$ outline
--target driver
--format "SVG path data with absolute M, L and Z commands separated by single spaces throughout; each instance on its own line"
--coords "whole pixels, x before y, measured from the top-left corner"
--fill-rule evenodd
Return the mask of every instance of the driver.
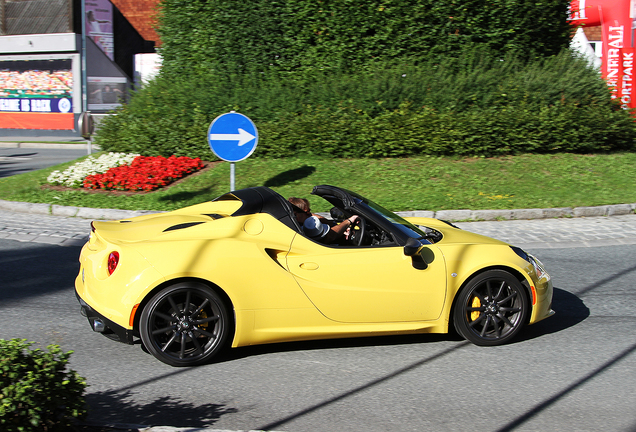
M 322 216 L 311 213 L 308 200 L 303 198 L 298 198 L 292 197 L 287 200 L 294 205 L 294 213 L 296 218 L 301 225 L 305 234 L 312 239 L 326 244 L 330 244 L 341 240 L 349 229 L 359 219 L 359 215 L 354 215 L 340 223 L 334 226 L 330 226 L 330 221 Z

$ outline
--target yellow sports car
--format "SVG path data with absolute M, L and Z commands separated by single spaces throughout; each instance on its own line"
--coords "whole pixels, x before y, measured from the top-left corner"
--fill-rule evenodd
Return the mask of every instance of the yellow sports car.
M 228 344 L 234 347 L 276 342 L 391 334 L 446 333 L 454 327 L 460 335 L 478 345 L 497 345 L 510 341 L 527 324 L 535 323 L 553 314 L 551 304 L 553 288 L 550 277 L 536 258 L 503 242 L 461 230 L 446 222 L 428 218 L 403 218 L 359 195 L 336 186 L 316 186 L 311 193 L 328 201 L 333 208 L 326 225 L 358 215 L 357 224 L 335 244 L 323 244 L 308 237 L 295 215 L 300 210 L 270 188 L 256 187 L 227 193 L 212 201 L 165 213 L 148 215 L 112 222 L 92 222 L 92 234 L 80 254 L 80 271 L 75 283 L 77 297 L 93 330 L 130 345 L 138 338 L 158 360 L 174 366 L 190 366 L 207 362 Z

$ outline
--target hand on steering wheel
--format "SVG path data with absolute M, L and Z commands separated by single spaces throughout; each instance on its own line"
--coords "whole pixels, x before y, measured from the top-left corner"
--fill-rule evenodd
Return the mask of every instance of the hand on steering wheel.
M 350 227 L 351 231 L 350 237 L 352 242 L 355 246 L 361 246 L 366 232 L 366 223 L 364 218 L 358 216 Z M 353 226 L 358 225 L 358 230 L 355 230 Z

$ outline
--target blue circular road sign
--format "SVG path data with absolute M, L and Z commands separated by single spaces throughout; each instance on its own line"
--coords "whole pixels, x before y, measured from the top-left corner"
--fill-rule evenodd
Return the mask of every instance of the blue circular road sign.
M 255 125 L 247 116 L 234 112 L 230 112 L 219 116 L 212 122 L 208 130 L 208 140 L 210 147 L 214 154 L 225 161 L 234 162 L 242 161 L 251 155 L 254 151 L 257 145 L 258 139 L 258 133 Z

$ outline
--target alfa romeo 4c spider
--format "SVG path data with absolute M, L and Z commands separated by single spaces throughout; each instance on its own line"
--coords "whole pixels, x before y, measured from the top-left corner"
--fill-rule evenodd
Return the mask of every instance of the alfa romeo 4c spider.
M 227 193 L 213 200 L 166 213 L 151 214 L 117 221 L 93 221 L 91 235 L 80 254 L 80 270 L 75 282 L 77 297 L 92 329 L 114 340 L 132 344 L 139 341 L 159 360 L 173 366 L 191 366 L 208 362 L 224 348 L 279 342 L 366 336 L 428 333 L 446 333 L 455 329 L 462 337 L 478 345 L 498 345 L 512 341 L 525 326 L 551 316 L 552 283 L 541 262 L 523 250 L 497 240 L 461 230 L 450 223 L 430 218 L 402 217 L 353 192 L 333 186 L 323 185 L 314 187 L 312 194 L 329 202 L 333 224 L 358 214 L 356 224 L 338 244 L 322 244 L 307 237 L 295 216 L 293 204 L 268 187 L 255 187 Z

